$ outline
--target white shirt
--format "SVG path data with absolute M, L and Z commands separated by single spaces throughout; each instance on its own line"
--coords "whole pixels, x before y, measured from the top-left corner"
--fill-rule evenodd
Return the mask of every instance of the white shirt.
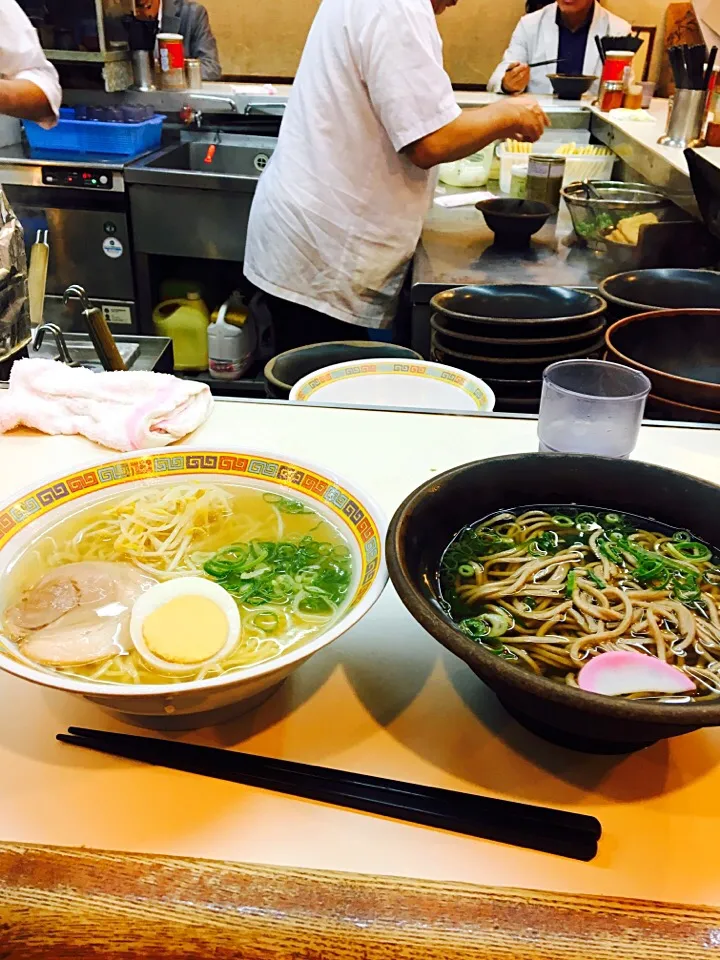
M 516 62 L 528 64 L 558 57 L 559 31 L 557 20 L 558 6 L 554 3 L 542 9 L 522 17 L 519 21 L 501 61 L 488 82 L 488 91 L 500 92 L 504 74 L 511 63 Z M 631 29 L 630 24 L 621 18 L 609 12 L 596 1 L 592 21 L 588 35 L 583 71 L 584 75 L 601 77 L 602 64 L 595 39 L 596 37 L 629 35 Z M 531 69 L 528 93 L 538 94 L 553 93 L 552 86 L 546 75 L 557 70 L 556 65 L 552 64 Z M 592 88 L 597 89 L 597 81 Z
M 44 54 L 36 31 L 24 12 L 14 0 L 0 0 L 0 78 L 30 81 L 40 88 L 47 98 L 56 117 L 58 116 L 62 98 L 62 93 L 57 73 Z
M 435 183 L 433 173 L 418 168 L 401 152 L 405 147 L 456 119 L 460 112 L 442 62 L 442 45 L 430 0 L 323 0 L 309 35 L 283 121 L 277 149 L 260 180 L 251 211 L 245 262 L 245 276 L 266 292 L 312 308 L 335 318 L 370 328 L 391 323 L 406 268 L 418 242 Z

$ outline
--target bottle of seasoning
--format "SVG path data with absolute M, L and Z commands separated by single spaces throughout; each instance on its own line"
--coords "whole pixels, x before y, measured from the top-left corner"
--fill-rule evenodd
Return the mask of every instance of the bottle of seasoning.
M 608 112 L 613 109 L 620 108 L 623 106 L 624 96 L 624 86 L 622 81 L 608 81 L 604 86 L 600 104 L 600 108 L 602 112 Z
M 560 203 L 561 189 L 565 171 L 566 157 L 531 155 L 528 164 L 526 195 L 527 199 L 542 201 L 558 208 Z
M 191 58 L 185 59 L 185 66 L 187 86 L 191 90 L 202 89 L 202 65 L 200 59 Z
M 642 109 L 643 99 L 643 88 L 641 84 L 637 83 L 630 83 L 624 95 L 623 105 L 626 109 L 635 110 Z

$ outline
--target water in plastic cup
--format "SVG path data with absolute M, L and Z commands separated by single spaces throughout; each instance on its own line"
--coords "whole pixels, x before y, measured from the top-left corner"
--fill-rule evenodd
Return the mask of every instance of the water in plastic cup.
M 598 360 L 568 360 L 551 364 L 544 372 L 538 427 L 540 452 L 582 453 L 626 459 L 635 447 L 651 382 L 644 374 L 622 365 Z

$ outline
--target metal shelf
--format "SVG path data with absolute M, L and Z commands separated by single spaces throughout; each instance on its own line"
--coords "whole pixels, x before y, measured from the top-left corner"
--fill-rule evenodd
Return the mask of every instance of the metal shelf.
M 104 64 L 131 60 L 130 49 L 104 51 L 81 51 L 46 49 L 45 54 L 48 59 L 53 62 L 74 62 Z

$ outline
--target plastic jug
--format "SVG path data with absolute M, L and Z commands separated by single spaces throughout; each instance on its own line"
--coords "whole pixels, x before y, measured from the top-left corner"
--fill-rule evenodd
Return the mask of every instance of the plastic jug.
M 212 378 L 226 380 L 236 380 L 249 368 L 253 361 L 257 345 L 257 339 L 254 324 L 248 318 L 246 313 L 234 312 L 232 323 L 228 321 L 229 300 L 220 307 L 216 322 L 210 325 L 207 332 L 209 359 L 209 371 Z
M 174 369 L 178 371 L 203 371 L 208 369 L 208 332 L 209 311 L 197 292 L 190 291 L 186 297 L 165 301 L 156 307 L 153 317 L 158 334 L 172 339 L 174 354 Z

